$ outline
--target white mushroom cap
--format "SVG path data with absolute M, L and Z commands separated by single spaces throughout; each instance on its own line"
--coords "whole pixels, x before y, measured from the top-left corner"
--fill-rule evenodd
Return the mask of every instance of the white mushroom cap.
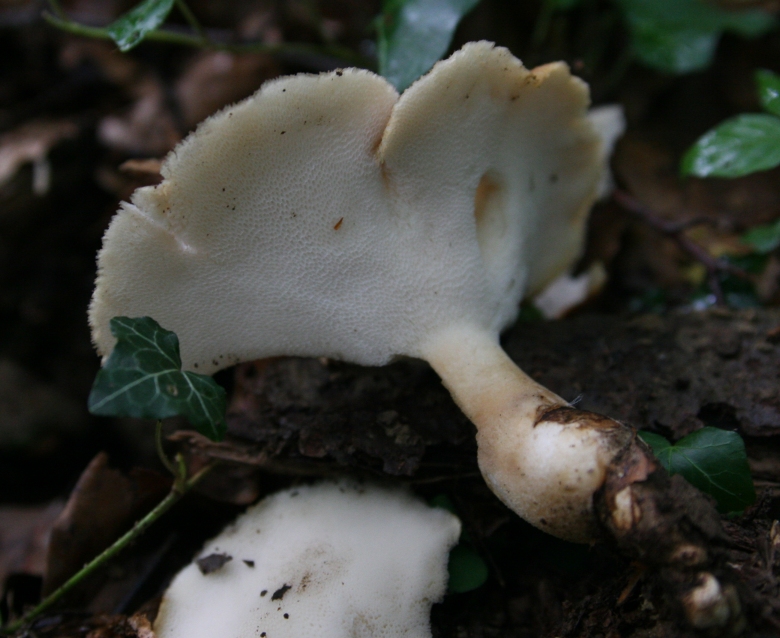
M 114 347 L 108 325 L 111 317 L 148 315 L 179 335 L 184 368 L 208 373 L 240 361 L 276 355 L 326 356 L 379 366 L 396 355 L 422 356 L 432 336 L 456 322 L 495 334 L 515 318 L 520 297 L 558 276 L 580 252 L 585 221 L 605 165 L 601 143 L 587 117 L 588 89 L 559 62 L 529 71 L 505 49 L 481 42 L 469 44 L 411 86 L 400 98 L 384 78 L 354 68 L 317 76 L 299 75 L 269 82 L 254 96 L 209 118 L 164 161 L 160 186 L 139 189 L 110 224 L 99 259 L 99 274 L 90 314 L 95 342 L 104 356 Z
M 113 316 L 150 316 L 179 336 L 184 369 L 210 373 L 237 362 L 278 355 L 327 356 L 369 365 L 382 365 L 397 355 L 417 356 L 431 363 L 460 407 L 478 428 L 479 464 L 487 482 L 500 499 L 528 521 L 564 538 L 586 542 L 594 536 L 593 495 L 602 485 L 611 462 L 630 433 L 616 423 L 572 413 L 566 402 L 522 373 L 498 346 L 499 331 L 515 318 L 521 296 L 535 292 L 564 271 L 580 252 L 587 214 L 602 182 L 614 117 L 595 117 L 604 140 L 588 116 L 588 87 L 559 62 L 529 71 L 505 49 L 480 41 L 464 46 L 399 96 L 385 80 L 367 71 L 347 70 L 316 76 L 298 76 L 269 82 L 256 95 L 208 119 L 165 160 L 161 185 L 138 190 L 113 220 L 105 236 L 90 316 L 95 342 L 104 357 L 114 347 L 108 324 Z
M 194 562 L 179 573 L 165 594 L 154 627 L 157 638 L 349 638 L 360 635 L 375 638 L 424 638 L 430 636 L 430 605 L 442 599 L 446 590 L 448 554 L 460 535 L 460 521 L 447 511 L 432 508 L 404 491 L 340 482 L 297 488 L 274 494 L 249 510 L 203 548 L 201 557 L 224 553 L 232 559 L 214 572 L 203 574 Z

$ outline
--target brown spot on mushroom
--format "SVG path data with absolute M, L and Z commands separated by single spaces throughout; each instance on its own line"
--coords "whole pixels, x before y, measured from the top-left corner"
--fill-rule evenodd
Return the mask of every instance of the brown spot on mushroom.
M 475 219 L 478 225 L 484 220 L 488 202 L 497 192 L 499 188 L 499 184 L 490 175 L 484 174 L 480 181 L 475 192 L 474 203 L 474 213 Z

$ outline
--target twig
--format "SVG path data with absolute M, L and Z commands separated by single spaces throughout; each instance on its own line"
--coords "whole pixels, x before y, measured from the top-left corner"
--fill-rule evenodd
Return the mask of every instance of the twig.
M 7 634 L 14 633 L 48 609 L 88 577 L 118 554 L 142 534 L 210 471 L 216 463 L 212 463 L 206 466 L 189 479 L 186 478 L 186 467 L 183 473 L 178 474 L 169 494 L 152 510 L 135 524 L 131 529 L 95 558 L 34 608 L 25 614 L 18 620 L 2 628 L 0 633 Z M 184 462 L 180 461 L 180 469 Z
M 617 189 L 613 192 L 613 199 L 624 209 L 640 218 L 649 226 L 665 236 L 670 238 L 686 253 L 705 267 L 709 285 L 719 305 L 724 305 L 725 301 L 719 277 L 720 273 L 725 272 L 750 281 L 750 275 L 745 271 L 724 260 L 713 257 L 701 246 L 686 236 L 683 231 L 691 227 L 712 222 L 708 219 L 699 217 L 681 222 L 670 222 L 659 218 L 656 214 L 625 191 Z
M 171 29 L 157 29 L 146 34 L 145 40 L 236 53 L 266 53 L 272 55 L 298 54 L 311 55 L 326 55 L 334 57 L 354 66 L 365 68 L 372 68 L 369 60 L 345 47 L 334 45 L 312 45 L 299 43 L 266 44 L 261 42 L 233 43 L 218 42 L 207 35 L 205 40 L 201 36 L 175 31 Z M 96 39 L 113 40 L 107 28 L 87 26 L 73 21 L 68 18 L 44 12 L 43 17 L 46 22 L 59 29 L 77 35 Z

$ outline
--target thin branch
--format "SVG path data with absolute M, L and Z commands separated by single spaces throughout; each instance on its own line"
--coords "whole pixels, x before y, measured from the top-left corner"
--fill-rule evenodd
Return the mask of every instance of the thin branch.
M 350 65 L 365 68 L 373 68 L 369 60 L 345 47 L 334 45 L 314 45 L 299 43 L 266 44 L 261 42 L 235 43 L 218 42 L 210 38 L 204 39 L 198 36 L 169 29 L 158 29 L 146 34 L 145 40 L 188 46 L 195 48 L 217 50 L 235 53 L 266 53 L 272 55 L 327 55 L 341 60 Z M 44 12 L 43 17 L 46 22 L 59 29 L 77 35 L 97 39 L 112 40 L 107 28 L 87 26 L 59 16 Z
M 638 217 L 648 225 L 660 233 L 670 238 L 686 253 L 705 267 L 710 288 L 715 296 L 718 304 L 722 305 L 726 302 L 718 275 L 725 272 L 744 279 L 750 280 L 750 275 L 742 269 L 724 260 L 712 256 L 703 247 L 686 236 L 683 231 L 693 226 L 711 222 L 702 218 L 696 218 L 682 222 L 671 222 L 664 220 L 625 191 L 617 189 L 613 193 L 613 198 L 622 208 Z
M 184 476 L 177 477 L 170 492 L 158 505 L 139 521 L 126 533 L 84 567 L 34 608 L 25 614 L 18 620 L 4 627 L 0 632 L 4 634 L 12 634 L 47 610 L 82 582 L 123 550 L 142 534 L 165 513 L 187 492 L 193 487 L 214 467 L 215 462 L 206 466 L 189 479 Z

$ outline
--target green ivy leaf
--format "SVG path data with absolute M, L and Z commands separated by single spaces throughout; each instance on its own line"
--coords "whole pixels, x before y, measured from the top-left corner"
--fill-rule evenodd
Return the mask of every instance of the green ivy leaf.
M 111 333 L 118 339 L 114 349 L 97 375 L 88 400 L 89 411 L 94 415 L 161 419 L 177 415 L 185 416 L 199 432 L 213 440 L 221 440 L 225 432 L 226 392 L 211 377 L 187 371 L 182 373 L 178 338 L 174 333 L 161 328 L 157 322 L 148 317 L 137 318 L 115 317 L 110 322 Z
M 756 72 L 755 78 L 758 89 L 759 99 L 764 109 L 775 115 L 780 116 L 780 75 L 775 74 L 767 70 L 760 70 Z
M 383 12 L 378 21 L 378 52 L 379 72 L 400 92 L 425 73 L 446 53 L 460 19 L 478 4 L 479 0 L 384 0 Z
M 129 51 L 141 42 L 147 34 L 157 29 L 166 19 L 173 7 L 174 0 L 146 0 L 110 24 L 107 31 L 122 52 Z
M 743 234 L 740 239 L 744 243 L 751 246 L 757 252 L 761 254 L 767 254 L 780 247 L 780 219 L 772 225 L 754 227 Z
M 685 175 L 693 175 L 699 177 L 739 177 L 758 171 L 770 169 L 780 165 L 780 119 L 771 115 L 763 114 L 743 114 L 727 120 L 705 134 L 686 152 L 681 163 L 681 172 Z
M 448 586 L 449 591 L 455 593 L 463 593 L 474 590 L 484 584 L 488 577 L 488 569 L 484 561 L 477 552 L 467 545 L 460 543 L 450 553 L 448 564 L 449 581 Z
M 680 474 L 690 483 L 702 491 L 714 497 L 718 504 L 718 509 L 724 513 L 741 511 L 755 501 L 755 492 L 749 469 L 744 443 L 738 433 L 711 427 L 705 427 L 672 444 L 660 435 L 647 432 L 639 432 L 640 436 L 651 448 L 669 474 Z
M 678 74 L 690 72 L 706 68 L 712 60 L 719 39 L 724 31 L 732 31 L 747 37 L 756 37 L 774 27 L 775 21 L 771 14 L 758 10 L 727 11 L 700 0 L 614 0 L 622 9 L 631 33 L 634 51 L 643 63 L 658 70 Z

